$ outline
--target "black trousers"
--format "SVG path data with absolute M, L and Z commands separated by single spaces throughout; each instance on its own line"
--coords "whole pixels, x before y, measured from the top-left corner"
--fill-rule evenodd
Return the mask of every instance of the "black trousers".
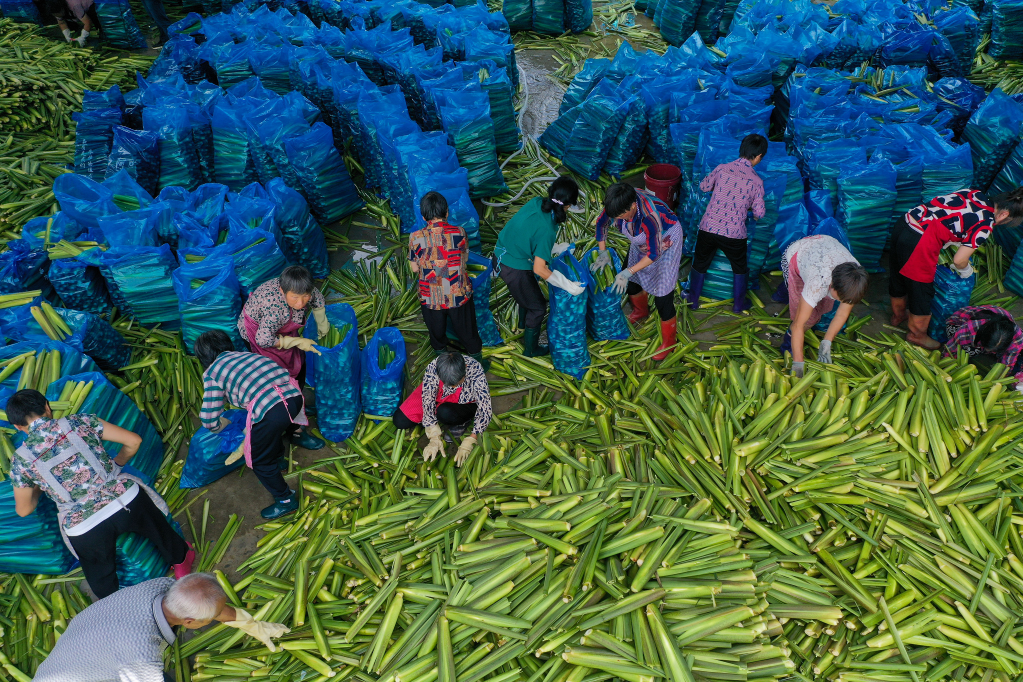
M 437 418 L 440 423 L 451 426 L 457 426 L 465 423 L 475 418 L 477 407 L 476 403 L 457 404 L 453 403 L 442 403 L 437 406 Z M 404 430 L 415 428 L 419 423 L 412 421 L 399 407 L 392 416 L 393 423 L 397 429 Z
M 291 419 L 298 415 L 302 405 L 302 399 L 298 396 L 287 399 L 287 408 L 284 403 L 278 402 L 268 411 L 260 421 L 253 423 L 251 433 L 252 469 L 259 481 L 277 501 L 288 499 L 291 495 L 291 491 L 280 470 L 280 460 L 285 454 L 284 438 L 292 433 L 294 428 Z
M 525 314 L 525 327 L 530 328 L 535 328 L 541 325 L 546 314 L 548 303 L 541 290 L 537 281 L 537 277 L 532 270 L 521 270 L 502 265 L 500 272 L 501 279 L 507 284 L 510 294 Z
M 482 342 L 478 330 L 474 302 L 470 297 L 461 307 L 444 309 L 431 309 L 424 305 L 421 306 L 424 321 L 429 333 L 431 347 L 436 351 L 444 351 L 447 347 L 447 326 L 449 320 L 457 338 L 464 348 L 467 354 L 479 354 L 482 350 Z
M 920 316 L 931 316 L 931 305 L 934 295 L 934 284 L 915 281 L 901 274 L 900 271 L 910 259 L 922 235 L 908 226 L 903 216 L 892 226 L 891 239 L 889 285 L 889 295 L 893 298 L 907 298 L 907 306 L 910 313 Z
M 165 516 L 156 506 L 145 491 L 140 489 L 134 499 L 125 507 L 82 535 L 69 536 L 69 540 L 79 558 L 84 574 L 92 590 L 99 599 L 118 591 L 119 585 L 116 570 L 116 544 L 118 536 L 129 533 L 135 533 L 149 540 L 165 560 L 172 565 L 180 563 L 184 560 L 188 550 L 187 544 L 168 522 Z
M 727 258 L 735 275 L 741 275 L 748 274 L 747 247 L 747 240 L 727 237 L 700 230 L 697 238 L 692 268 L 698 272 L 705 274 L 709 267 L 717 250 L 721 250 Z
M 654 296 L 655 307 L 662 322 L 670 320 L 676 317 L 676 309 L 674 301 L 675 291 L 673 290 L 670 294 L 662 296 Z M 626 294 L 630 296 L 638 295 L 644 291 L 640 285 L 636 282 L 630 281 L 627 286 Z

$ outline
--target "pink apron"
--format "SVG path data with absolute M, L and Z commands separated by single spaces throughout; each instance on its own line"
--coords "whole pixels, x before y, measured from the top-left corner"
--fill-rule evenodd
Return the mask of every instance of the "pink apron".
M 422 397 L 423 387 L 421 383 L 401 405 L 400 409 L 405 416 L 411 421 L 415 423 L 422 423 L 424 414 Z M 437 399 L 437 403 L 458 403 L 462 389 L 461 385 L 449 396 L 443 397 L 443 384 L 438 385 Z
M 269 348 L 264 348 L 258 345 L 255 340 L 259 324 L 243 312 L 244 321 L 247 339 L 252 352 L 269 358 L 286 370 L 292 378 L 297 377 L 301 370 L 304 360 L 303 351 L 296 348 L 287 349 Z M 290 320 L 277 331 L 280 336 L 296 336 L 304 326 Z
M 256 401 L 267 391 L 273 390 L 277 393 L 287 412 L 292 423 L 305 426 L 309 424 L 304 408 L 304 397 L 294 377 L 291 377 L 289 381 L 291 386 L 297 390 L 302 398 L 303 404 L 297 416 L 293 420 L 290 415 L 290 410 L 287 410 L 287 403 L 281 386 L 277 385 L 273 385 L 260 394 L 253 398 L 246 407 L 247 411 L 245 430 L 244 448 L 243 451 L 246 464 L 251 470 L 252 466 L 251 439 L 252 417 L 253 411 Z M 247 323 L 250 318 L 246 317 Z

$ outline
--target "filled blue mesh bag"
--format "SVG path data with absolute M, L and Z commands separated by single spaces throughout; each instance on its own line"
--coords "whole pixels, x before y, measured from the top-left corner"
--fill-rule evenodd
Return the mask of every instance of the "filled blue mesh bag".
M 204 427 L 199 427 L 189 442 L 189 447 L 179 484 L 182 489 L 203 487 L 246 465 L 243 457 L 228 465 L 224 465 L 225 460 L 244 442 L 247 411 L 241 409 L 225 411 L 222 415 L 231 422 L 215 434 Z
M 354 431 L 361 412 L 361 368 L 357 320 L 353 309 L 347 304 L 341 303 L 326 306 L 327 319 L 334 328 L 347 330 L 340 343 L 332 348 L 318 347 L 321 354 L 317 357 L 314 365 L 315 383 L 315 400 L 317 411 L 317 424 L 324 437 L 333 442 L 345 441 Z
M 559 371 L 579 379 L 584 375 L 590 363 L 586 334 L 587 308 L 587 291 L 575 297 L 558 287 L 549 287 L 550 303 L 550 311 L 547 326 L 551 357 L 555 368 Z M 591 278 L 588 269 L 576 259 L 568 250 L 553 259 L 550 269 L 560 272 L 573 282 L 582 282 L 584 286 L 588 286 Z
M 363 349 L 361 363 L 361 399 L 363 412 L 368 415 L 381 416 L 391 416 L 401 402 L 404 383 L 404 370 L 406 359 L 406 350 L 403 336 L 396 327 L 383 327 L 378 330 Z
M 969 305 L 973 290 L 976 284 L 976 273 L 972 274 L 966 278 L 960 277 L 958 273 L 946 266 L 940 264 L 936 271 L 934 282 L 934 297 L 931 304 L 931 318 L 927 335 L 943 344 L 947 339 L 946 321 L 948 317 L 958 310 Z
M 234 272 L 234 262 L 232 258 L 221 256 L 208 258 L 196 263 L 184 263 L 171 274 L 178 300 L 182 338 L 186 349 L 192 349 L 198 336 L 206 331 L 221 330 L 228 334 L 236 350 L 244 350 L 248 347 L 243 341 L 238 330 L 237 322 L 242 310 L 242 301 L 238 279 Z
M 622 296 L 614 291 L 611 284 L 602 287 L 598 281 L 600 277 L 609 277 L 613 280 L 614 276 L 622 269 L 621 260 L 614 249 L 609 249 L 612 262 L 611 267 L 606 265 L 604 275 L 591 273 L 587 285 L 586 321 L 589 332 L 593 339 L 598 341 L 609 340 L 621 340 L 629 338 L 630 331 L 622 309 Z M 596 247 L 585 253 L 581 263 L 584 268 L 588 268 L 599 251 Z M 614 273 L 607 271 L 608 267 L 612 268 Z

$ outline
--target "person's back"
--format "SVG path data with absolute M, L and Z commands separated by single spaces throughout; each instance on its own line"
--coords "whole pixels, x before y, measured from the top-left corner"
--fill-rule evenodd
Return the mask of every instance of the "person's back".
M 494 253 L 501 253 L 500 259 L 501 265 L 520 270 L 532 271 L 534 266 L 534 258 L 539 257 L 549 261 L 557 234 L 557 225 L 554 220 L 553 215 L 542 211 L 543 198 L 537 197 L 526 203 L 508 222 L 499 234 Z
M 163 596 L 176 581 L 172 578 L 159 578 L 122 589 L 88 607 L 72 619 L 50 654 L 37 669 L 33 682 L 120 682 L 127 679 L 142 682 L 163 682 L 163 652 L 174 640 L 174 633 L 163 615 L 161 604 Z
M 761 219 L 766 213 L 763 182 L 755 170 L 753 160 L 741 157 L 734 161 L 716 166 L 701 182 L 700 187 L 702 191 L 712 193 L 709 203 L 699 226 L 700 230 L 731 238 L 740 239 L 746 238 L 746 224 L 747 214 L 752 211 L 755 219 Z

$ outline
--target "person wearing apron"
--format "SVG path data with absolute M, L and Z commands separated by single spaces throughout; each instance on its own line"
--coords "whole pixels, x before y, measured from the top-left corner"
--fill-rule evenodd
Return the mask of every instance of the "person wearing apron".
M 947 245 L 957 246 L 952 266 L 963 279 L 974 273 L 969 256 L 990 237 L 996 225 L 1015 226 L 1023 219 L 1023 189 L 1019 188 L 991 200 L 980 190 L 964 189 L 937 197 L 910 210 L 893 225 L 891 235 L 889 294 L 891 298 L 891 324 L 895 327 L 907 322 L 907 341 L 928 349 L 937 349 L 942 345 L 928 335 L 935 276 L 941 249 Z
M 577 183 L 571 177 L 563 176 L 556 179 L 549 188 L 547 198 L 536 197 L 525 204 L 511 219 L 500 232 L 494 252 L 495 271 L 508 286 L 509 292 L 519 307 L 520 325 L 523 329 L 523 353 L 527 358 L 550 354 L 549 346 L 540 344 L 542 322 L 547 313 L 547 301 L 537 282 L 537 277 L 544 279 L 549 286 L 556 286 L 576 297 L 586 290 L 582 283 L 570 281 L 564 274 L 552 271 L 549 266 L 550 260 L 569 248 L 569 243 L 554 243 L 560 227 L 568 218 L 567 209 L 578 202 L 579 190 Z M 611 262 L 608 254 L 604 251 L 601 266 Z
M 599 249 L 598 262 L 605 251 L 607 231 L 613 222 L 630 241 L 628 264 L 615 278 L 615 287 L 619 294 L 628 293 L 633 308 L 628 320 L 635 325 L 649 315 L 648 294 L 652 294 L 660 317 L 662 342 L 654 359 L 660 361 L 667 357 L 677 340 L 677 325 L 674 299 L 684 239 L 683 232 L 677 217 L 662 201 L 646 190 L 637 189 L 626 183 L 614 183 L 606 190 L 603 210 L 596 220 L 596 237 Z
M 241 453 L 231 454 L 226 463 L 231 463 L 243 454 L 247 464 L 274 499 L 274 503 L 261 511 L 263 519 L 273 519 L 295 512 L 298 507 L 297 497 L 285 481 L 281 471 L 282 460 L 286 454 L 283 437 L 290 432 L 295 424 L 307 425 L 302 393 L 294 377 L 267 357 L 251 353 L 235 352 L 229 336 L 220 329 L 202 333 L 195 342 L 194 352 L 203 368 L 203 384 L 204 392 L 200 416 L 201 424 L 215 434 L 230 422 L 222 416 L 227 403 L 247 409 L 246 436 Z
M 16 449 L 10 472 L 17 515 L 24 517 L 34 512 L 43 493 L 57 504 L 59 524 L 64 541 L 80 562 L 93 593 L 100 598 L 113 594 L 119 587 L 116 569 L 116 542 L 120 535 L 134 532 L 149 540 L 179 578 L 190 573 L 195 553 L 167 520 L 168 508 L 159 495 L 136 477 L 120 470 L 134 456 L 142 442 L 140 436 L 88 414 L 75 414 L 56 420 L 45 397 L 36 390 L 26 389 L 13 394 L 6 404 L 7 420 L 26 436 L 23 444 Z M 116 458 L 111 458 L 104 448 L 103 441 L 120 444 L 121 448 Z
M 252 292 L 245 304 L 238 321 L 239 332 L 247 341 L 252 352 L 269 358 L 285 369 L 302 389 L 305 385 L 306 364 L 305 352 L 320 353 L 315 348 L 315 340 L 302 337 L 302 329 L 307 320 L 306 314 L 310 311 L 317 327 L 317 339 L 321 338 L 329 332 L 330 326 L 326 316 L 324 298 L 316 288 L 308 270 L 300 266 L 289 266 L 283 270 L 280 277 L 263 283 Z M 292 441 L 296 446 L 311 450 L 324 448 L 324 442 L 299 429 L 293 433 Z
M 423 381 L 393 414 L 392 421 L 397 429 L 412 429 L 420 424 L 424 425 L 430 441 L 423 453 L 425 461 L 432 461 L 437 455 L 446 456 L 440 424 L 448 425 L 451 439 L 460 437 L 468 428 L 469 421 L 474 422 L 471 434 L 463 439 L 456 453 L 455 464 L 460 467 L 468 457 L 479 436 L 487 428 L 493 414 L 488 382 L 483 366 L 473 358 L 454 352 L 439 356 L 427 366 Z

